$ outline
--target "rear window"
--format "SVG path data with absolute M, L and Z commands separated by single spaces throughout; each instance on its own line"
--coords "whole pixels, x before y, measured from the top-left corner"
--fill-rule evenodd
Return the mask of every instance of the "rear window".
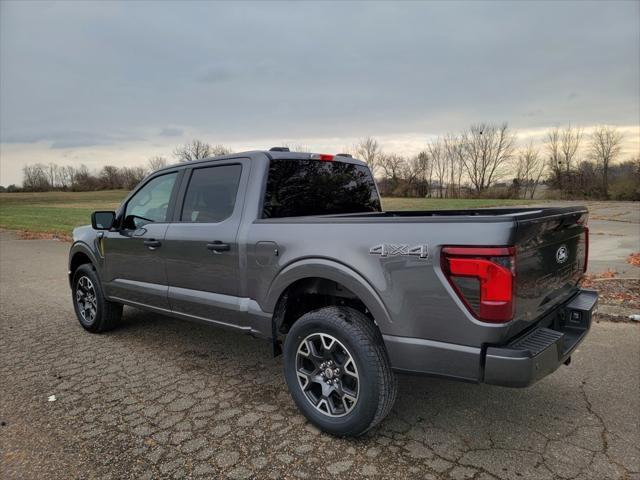
M 370 170 L 364 166 L 341 162 L 310 160 L 284 159 L 273 159 L 270 164 L 264 201 L 263 218 L 272 218 L 369 212 L 381 211 L 380 199 Z

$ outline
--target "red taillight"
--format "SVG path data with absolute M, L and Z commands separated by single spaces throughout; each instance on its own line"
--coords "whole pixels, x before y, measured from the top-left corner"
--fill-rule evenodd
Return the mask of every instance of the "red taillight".
M 586 273 L 588 265 L 589 247 L 589 227 L 585 225 L 584 227 L 585 243 L 585 257 L 584 261 L 583 272 Z
M 494 323 L 502 323 L 510 321 L 514 317 L 515 303 L 515 249 L 511 247 L 442 247 L 442 268 L 449 281 L 458 295 L 475 317 L 482 321 Z
M 310 157 L 311 159 L 323 161 L 333 161 L 334 159 L 334 155 L 330 154 L 311 154 Z

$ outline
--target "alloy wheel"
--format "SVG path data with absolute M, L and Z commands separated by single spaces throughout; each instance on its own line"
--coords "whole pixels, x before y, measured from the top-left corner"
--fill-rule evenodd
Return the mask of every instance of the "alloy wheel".
M 341 417 L 352 411 L 358 400 L 360 380 L 354 359 L 346 347 L 337 339 L 331 335 L 324 333 L 313 333 L 300 342 L 296 355 L 296 372 L 299 386 L 307 399 L 316 410 L 330 417 Z
M 76 302 L 80 315 L 85 323 L 92 324 L 96 317 L 97 313 L 97 300 L 95 288 L 91 280 L 87 276 L 83 276 L 77 281 L 76 292 Z

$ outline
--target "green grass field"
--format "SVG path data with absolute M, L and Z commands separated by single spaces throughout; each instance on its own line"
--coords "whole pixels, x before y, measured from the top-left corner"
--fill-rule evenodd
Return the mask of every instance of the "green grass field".
M 95 210 L 107 210 L 116 208 L 128 192 L 122 190 L 113 190 L 109 191 L 89 192 L 57 192 L 35 193 L 0 193 L 0 228 L 36 233 L 49 234 L 66 238 L 70 235 L 74 227 L 89 223 L 91 213 Z
M 84 192 L 11 193 L 0 193 L 0 228 L 39 234 L 44 234 L 68 238 L 73 228 L 90 222 L 91 211 L 115 209 L 128 192 L 121 190 L 111 190 L 110 191 Z M 383 198 L 384 210 L 431 210 L 476 208 L 526 204 L 531 203 L 523 200 L 471 199 L 436 199 L 414 198 Z

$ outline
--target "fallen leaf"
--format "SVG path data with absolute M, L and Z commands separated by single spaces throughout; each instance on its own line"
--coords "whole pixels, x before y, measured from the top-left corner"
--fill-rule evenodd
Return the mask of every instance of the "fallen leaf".
M 633 253 L 628 256 L 626 262 L 634 266 L 640 266 L 640 252 L 637 252 Z

